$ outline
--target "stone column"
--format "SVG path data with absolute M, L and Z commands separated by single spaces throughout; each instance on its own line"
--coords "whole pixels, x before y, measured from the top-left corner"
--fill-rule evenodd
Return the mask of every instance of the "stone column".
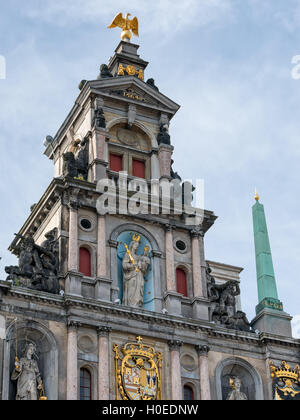
M 107 139 L 109 136 L 107 130 L 104 128 L 94 128 L 92 131 L 92 150 L 91 163 L 90 165 L 92 173 L 92 182 L 96 182 L 102 179 L 106 178 L 106 170 L 108 166 L 107 155 Z
M 180 351 L 181 345 L 182 347 L 183 342 L 179 340 L 169 340 L 168 344 L 170 352 L 171 368 L 171 386 L 172 400 L 183 400 L 183 395 L 181 377 Z
M 170 225 L 166 225 L 165 242 L 166 264 L 166 285 L 167 291 L 171 291 L 176 292 L 175 270 L 174 263 L 174 257 L 173 236 L 173 227 Z
M 78 400 L 78 363 L 77 358 L 78 360 L 77 353 L 78 353 L 77 348 L 77 332 L 78 324 L 74 322 L 70 322 L 68 326 L 67 341 L 67 400 Z
M 181 315 L 181 301 L 182 295 L 177 292 L 175 273 L 174 253 L 173 240 L 173 232 L 172 234 L 173 227 L 170 225 L 166 225 L 165 241 L 166 267 L 166 292 L 164 297 L 165 299 L 165 305 L 167 310 L 169 314 L 174 315 Z
M 204 245 L 203 243 L 204 233 L 199 227 L 191 231 L 192 251 L 193 275 L 193 289 L 194 293 L 192 306 L 193 308 L 193 317 L 196 319 L 209 320 L 209 301 L 207 298 L 207 291 L 206 268 L 206 263 L 204 253 Z
M 174 147 L 170 145 L 163 144 L 159 146 L 158 151 L 158 157 L 160 168 L 160 178 L 165 178 L 170 179 L 171 166 L 171 162 L 172 156 L 174 149 Z
M 97 282 L 95 288 L 95 296 L 98 300 L 107 301 L 111 302 L 111 291 L 112 279 L 108 278 L 107 271 L 107 266 L 106 243 L 106 223 L 105 216 L 98 215 L 98 225 L 97 248 Z
M 117 255 L 118 245 L 118 241 L 110 240 L 109 239 L 108 243 L 110 247 L 110 262 L 109 273 L 111 280 L 112 278 L 111 293 L 111 299 L 112 303 L 116 303 L 119 297 L 119 291 L 118 274 Z
M 199 364 L 200 384 L 201 400 L 211 400 L 210 382 L 209 375 L 208 357 L 208 353 L 210 350 L 209 346 L 203 345 L 197 345 L 196 348 L 199 358 Z
M 68 270 L 74 272 L 78 271 L 78 208 L 76 204 L 72 203 L 69 207 L 70 211 L 69 216 L 69 245 L 68 266 Z
M 200 249 L 199 239 L 200 235 L 200 231 L 196 230 L 192 230 L 194 231 L 191 231 L 192 241 L 192 254 L 193 276 L 193 283 L 194 297 L 203 297 L 203 285 L 201 271 Z
M 69 229 L 68 252 L 68 270 L 65 281 L 65 290 L 66 294 L 81 296 L 81 283 L 83 275 L 79 273 L 79 256 L 78 233 L 78 210 L 79 204 L 78 200 L 79 190 L 77 187 L 69 191 L 67 204 L 69 209 Z
M 100 277 L 106 277 L 107 275 L 107 271 L 106 250 L 106 225 L 105 216 L 100 216 L 99 214 L 98 219 L 98 227 L 97 248 L 97 276 Z
M 98 400 L 109 400 L 110 398 L 109 391 L 110 387 L 109 378 L 110 378 L 109 373 L 109 334 L 111 331 L 111 327 L 99 327 L 97 331 L 98 331 Z

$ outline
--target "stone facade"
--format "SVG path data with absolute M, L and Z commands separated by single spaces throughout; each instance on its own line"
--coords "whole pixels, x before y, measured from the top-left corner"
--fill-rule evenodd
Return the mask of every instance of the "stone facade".
M 142 189 L 150 185 L 150 179 L 171 181 L 171 162 L 174 146 L 158 143 L 157 138 L 162 125 L 168 125 L 178 110 L 178 105 L 138 77 L 117 75 L 119 64 L 133 65 L 144 70 L 148 64 L 137 55 L 138 46 L 121 41 L 108 67 L 111 76 L 84 83 L 73 108 L 45 153 L 54 163 L 54 179 L 18 233 L 23 237 L 31 237 L 37 246 L 41 246 L 47 233 L 56 227 L 59 250 L 58 278 L 61 292 L 57 295 L 21 286 L 15 281 L 0 281 L 0 395 L 3 400 L 15 398 L 15 385 L 10 379 L 16 357 L 22 352 L 27 341 L 36 343 L 40 370 L 48 400 L 81 400 L 81 373 L 84 368 L 90 376 L 90 400 L 121 399 L 116 374 L 114 346 L 136 341 L 137 336 L 162 356 L 160 384 L 162 400 L 176 400 L 185 398 L 187 389 L 192 392 L 194 400 L 226 399 L 230 391 L 229 376 L 233 374 L 240 378 L 248 399 L 272 399 L 272 390 L 269 363 L 285 360 L 293 365 L 299 361 L 299 341 L 286 334 L 271 334 L 267 331 L 243 331 L 212 322 L 213 303 L 208 292 L 208 269 L 217 286 L 233 282 L 239 285 L 241 268 L 205 260 L 205 235 L 217 219 L 212 211 L 202 210 L 200 221 L 192 220 L 188 214 L 164 213 L 165 197 L 159 198 L 151 212 L 130 215 L 120 211 L 122 202 L 127 208 L 129 197 L 122 199 L 121 185 L 117 187 L 121 199 L 117 204 L 118 214 L 99 214 L 97 201 L 104 195 L 97 184 L 102 178 L 118 182 L 120 175 L 110 167 L 110 155 L 114 154 L 122 157 L 123 170 L 128 172 L 127 183 L 135 193 L 139 184 L 141 204 L 149 194 Z M 145 278 L 144 307 L 129 307 L 122 304 L 122 237 L 139 235 L 151 250 L 150 267 Z M 65 164 L 65 154 L 70 152 L 78 163 L 83 143 L 88 155 L 87 176 L 72 176 Z M 80 248 L 87 250 L 90 256 L 89 275 L 80 272 Z M 134 161 L 144 162 L 146 182 L 134 176 Z M 177 275 L 178 269 L 185 273 L 186 293 L 179 290 Z M 234 310 L 241 312 L 241 303 L 237 295 Z M 18 239 L 9 247 L 14 253 Z M 170 200 L 173 211 L 176 204 Z

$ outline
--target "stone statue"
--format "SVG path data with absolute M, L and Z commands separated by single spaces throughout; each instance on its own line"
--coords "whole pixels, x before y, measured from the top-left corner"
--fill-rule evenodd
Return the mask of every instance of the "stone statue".
M 167 124 L 161 124 L 160 129 L 160 131 L 157 137 L 158 146 L 159 145 L 163 144 L 170 145 L 171 145 L 171 140 L 169 133 L 169 128 Z
M 100 73 L 97 79 L 99 80 L 101 79 L 108 78 L 112 78 L 113 76 L 111 72 L 109 70 L 107 65 L 106 64 L 102 64 L 100 67 Z
M 227 400 L 248 400 L 247 396 L 243 393 L 240 390 L 242 385 L 241 381 L 238 377 L 234 377 L 236 378 L 230 379 L 230 386 L 232 387 L 232 391 L 229 394 L 227 398 Z
M 64 176 L 66 176 L 72 178 L 76 178 L 78 175 L 78 170 L 74 153 L 70 152 L 67 152 L 63 154 L 63 162 L 64 160 L 63 172 Z
M 147 80 L 146 83 L 147 84 L 152 88 L 156 90 L 157 91 L 159 91 L 158 87 L 155 85 L 155 80 L 152 78 L 151 78 Z
M 73 152 L 67 152 L 63 154 L 63 158 L 64 162 L 63 172 L 64 176 L 72 178 L 77 178 L 81 177 L 85 180 L 89 179 L 88 178 L 89 160 L 89 153 L 88 146 L 89 143 L 87 135 L 80 143 L 81 147 L 76 158 Z
M 89 152 L 88 148 L 89 142 L 88 137 L 86 137 L 80 143 L 81 147 L 78 153 L 76 161 L 77 165 L 78 172 L 78 176 L 82 176 L 86 181 L 88 179 L 89 159 Z
M 142 256 L 138 256 L 137 253 L 139 246 L 139 239 L 134 236 L 132 241 L 129 247 L 126 245 L 127 252 L 124 256 L 122 265 L 123 269 L 123 304 L 127 306 L 136 307 L 142 307 L 144 300 L 144 285 L 145 281 L 144 276 L 146 275 L 148 267 L 150 263 L 150 259 L 148 256 L 149 248 L 145 246 L 144 252 Z
M 236 296 L 240 295 L 240 288 L 238 282 L 232 280 L 222 284 L 216 284 L 214 277 L 212 276 L 210 267 L 208 266 L 206 270 L 207 284 L 208 296 L 212 304 L 211 309 L 211 320 L 217 324 L 233 329 L 249 332 L 251 331 L 251 326 L 244 312 L 236 310 Z
M 143 251 L 143 255 L 140 257 L 139 266 L 140 264 L 140 269 L 142 272 L 144 276 L 146 276 L 148 268 L 148 265 L 149 267 L 151 261 L 150 260 L 149 255 L 148 257 L 149 252 L 149 248 L 150 247 L 146 246 Z
M 102 108 L 97 108 L 95 111 L 94 117 L 93 120 L 93 127 L 98 128 L 106 128 L 106 122 L 103 110 Z
M 17 286 L 21 286 L 54 294 L 58 294 L 60 290 L 58 276 L 58 262 L 59 254 L 57 233 L 58 233 L 57 229 L 54 229 L 46 234 L 46 239 L 41 246 L 38 246 L 31 237 L 23 237 L 20 235 L 16 235 L 18 239 L 21 239 L 20 244 L 14 247 L 16 253 L 19 257 L 19 267 L 10 266 L 5 268 L 6 273 L 9 274 L 7 280 Z
M 43 385 L 37 362 L 32 358 L 36 351 L 36 347 L 34 343 L 28 343 L 25 349 L 24 355 L 19 362 L 19 360 L 16 357 L 15 368 L 11 376 L 11 381 L 17 381 L 17 389 L 16 400 L 39 400 L 38 393 L 43 391 Z

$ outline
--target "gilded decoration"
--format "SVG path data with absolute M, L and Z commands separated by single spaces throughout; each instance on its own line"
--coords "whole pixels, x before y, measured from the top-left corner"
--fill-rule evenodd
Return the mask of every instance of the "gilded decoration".
M 271 360 L 270 365 L 270 369 L 271 375 L 273 382 L 273 400 L 300 400 L 300 370 L 298 364 L 293 370 L 289 364 L 283 361 L 279 367 L 275 366 Z
M 119 14 L 115 16 L 114 20 L 108 28 L 110 29 L 118 27 L 122 29 L 121 38 L 123 41 L 130 42 L 130 41 L 132 37 L 132 32 L 135 36 L 139 37 L 139 23 L 137 17 L 132 18 L 134 19 L 129 19 L 130 13 L 127 13 L 123 19 L 123 13 L 119 13 Z
M 116 392 L 117 400 L 161 400 L 162 396 L 161 392 L 161 380 L 162 356 L 160 352 L 156 352 L 154 348 L 149 345 L 143 343 L 142 337 L 136 337 L 136 343 L 128 342 L 122 347 L 115 344 L 113 348 L 115 355 Z
M 129 65 L 125 67 L 121 64 L 120 63 L 118 70 L 118 76 L 123 76 L 127 75 L 129 76 L 133 76 L 137 75 L 140 80 L 144 81 L 144 71 L 141 69 L 136 69 L 133 65 Z

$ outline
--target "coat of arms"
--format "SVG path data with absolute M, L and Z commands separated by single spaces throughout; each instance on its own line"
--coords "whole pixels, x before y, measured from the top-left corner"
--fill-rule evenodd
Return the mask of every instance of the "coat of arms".
M 161 378 L 162 356 L 160 352 L 156 352 L 154 348 L 143 343 L 142 337 L 137 337 L 137 343 L 126 343 L 120 350 L 118 345 L 114 346 L 116 370 L 116 385 L 117 399 L 126 400 L 161 400 Z
M 271 375 L 273 382 L 273 400 L 300 400 L 300 369 L 298 365 L 293 369 L 291 368 L 289 364 L 283 361 L 280 366 L 275 366 L 271 360 L 270 365 L 270 369 Z

